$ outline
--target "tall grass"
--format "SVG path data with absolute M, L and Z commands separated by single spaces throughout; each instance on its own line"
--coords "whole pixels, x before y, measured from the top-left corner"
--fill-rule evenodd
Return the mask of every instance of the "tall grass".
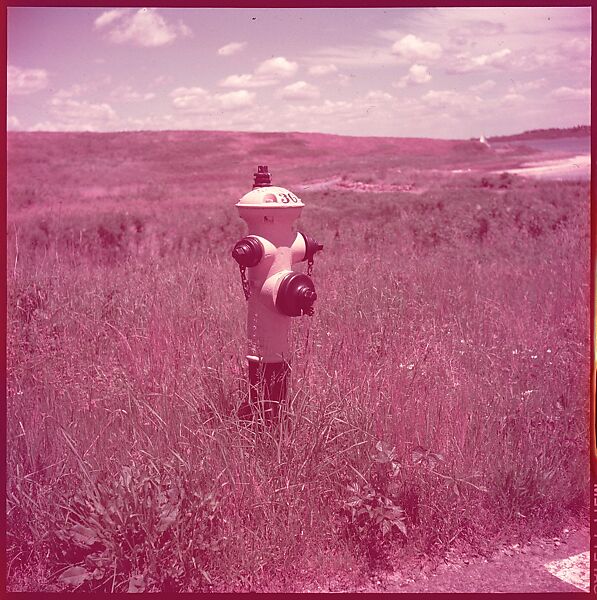
M 232 207 L 236 199 L 214 188 L 210 198 L 174 197 L 170 186 L 141 188 L 130 197 L 111 188 L 91 203 L 79 193 L 55 203 L 41 183 L 26 190 L 13 181 L 9 190 L 8 383 L 8 579 L 10 589 L 70 589 L 111 591 L 293 589 L 342 571 L 355 578 L 418 552 L 440 556 L 459 540 L 479 548 L 507 530 L 549 529 L 587 507 L 586 431 L 588 378 L 588 184 L 529 182 L 520 178 L 436 177 L 423 194 L 304 193 L 303 229 L 325 244 L 314 271 L 319 299 L 314 317 L 293 320 L 292 380 L 286 418 L 276 429 L 258 431 L 237 420 L 236 411 L 246 392 L 244 301 L 230 247 L 245 232 Z

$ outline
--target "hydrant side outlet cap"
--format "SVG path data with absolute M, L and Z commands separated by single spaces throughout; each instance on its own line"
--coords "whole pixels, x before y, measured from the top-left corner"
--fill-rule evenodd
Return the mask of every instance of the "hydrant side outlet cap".
M 262 186 L 254 189 L 243 196 L 236 205 L 237 207 L 256 208 L 276 208 L 280 209 L 298 207 L 304 207 L 304 203 L 298 197 L 288 190 L 284 188 L 276 186 Z
M 313 311 L 312 307 L 317 297 L 313 282 L 309 276 L 303 273 L 293 272 L 289 272 L 283 279 L 279 286 L 275 304 L 277 309 L 283 314 L 289 316 L 300 316 L 303 314 L 313 315 Z
M 246 267 L 253 267 L 260 263 L 263 253 L 263 247 L 260 241 L 254 237 L 247 236 L 236 243 L 232 251 L 232 256 L 239 265 Z

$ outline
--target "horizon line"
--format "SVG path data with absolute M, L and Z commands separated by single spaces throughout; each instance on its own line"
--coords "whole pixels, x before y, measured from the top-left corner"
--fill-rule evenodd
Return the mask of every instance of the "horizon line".
M 558 130 L 562 131 L 587 128 L 591 129 L 591 124 L 581 124 L 568 127 L 545 127 L 507 134 L 502 133 L 486 135 L 483 131 L 478 137 L 456 138 L 435 138 L 427 136 L 396 136 L 341 134 L 311 131 L 271 131 L 204 129 L 134 129 L 107 131 L 75 130 L 20 130 L 16 129 L 6 130 L 6 134 L 34 134 L 38 133 L 49 134 L 96 134 L 101 135 L 135 133 L 224 133 L 231 134 L 240 133 L 245 134 L 286 135 L 290 134 L 307 135 L 316 135 L 351 138 L 399 139 L 422 139 L 448 141 L 470 141 L 484 137 L 488 139 L 500 137 L 508 137 L 543 131 Z

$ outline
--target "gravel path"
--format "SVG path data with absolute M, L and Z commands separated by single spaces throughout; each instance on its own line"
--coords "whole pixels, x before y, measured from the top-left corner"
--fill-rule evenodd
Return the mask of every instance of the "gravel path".
M 486 593 L 497 592 L 588 592 L 589 585 L 588 556 L 590 540 L 588 528 L 575 531 L 565 531 L 560 537 L 547 540 L 536 541 L 523 547 L 516 546 L 499 551 L 494 557 L 480 560 L 468 565 L 458 564 L 452 565 L 446 571 L 424 579 L 409 583 L 391 577 L 385 582 L 384 589 L 379 591 L 401 593 L 436 592 Z

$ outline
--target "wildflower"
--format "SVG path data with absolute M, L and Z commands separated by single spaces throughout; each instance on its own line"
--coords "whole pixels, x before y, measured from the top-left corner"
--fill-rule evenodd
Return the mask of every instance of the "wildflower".
M 536 355 L 532 355 L 531 357 L 532 359 L 536 359 L 539 357 Z

